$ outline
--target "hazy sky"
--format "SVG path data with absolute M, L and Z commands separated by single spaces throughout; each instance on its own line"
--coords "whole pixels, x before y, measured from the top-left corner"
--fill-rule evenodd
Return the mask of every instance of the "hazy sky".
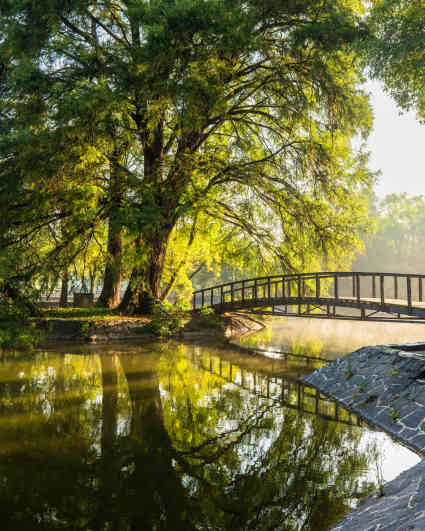
M 369 167 L 373 170 L 381 169 L 382 173 L 376 189 L 378 196 L 383 196 L 389 193 L 397 193 L 406 192 L 410 195 L 425 195 L 425 125 L 421 125 L 416 118 L 415 112 L 401 114 L 392 98 L 384 92 L 380 83 L 374 81 L 368 83 L 366 88 L 371 94 L 371 102 L 375 119 L 374 126 L 368 141 L 369 150 L 371 154 Z

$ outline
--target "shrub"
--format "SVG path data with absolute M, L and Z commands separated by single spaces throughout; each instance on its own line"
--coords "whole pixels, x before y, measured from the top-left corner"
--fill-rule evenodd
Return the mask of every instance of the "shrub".
M 170 310 L 161 304 L 156 304 L 154 307 L 151 321 L 143 327 L 144 331 L 148 331 L 158 336 L 170 336 L 178 333 L 184 327 L 185 313 L 179 309 Z

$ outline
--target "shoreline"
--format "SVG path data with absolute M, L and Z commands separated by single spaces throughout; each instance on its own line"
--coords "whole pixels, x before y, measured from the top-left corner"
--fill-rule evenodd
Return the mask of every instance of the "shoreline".
M 377 427 L 422 457 L 422 461 L 383 486 L 384 495 L 379 497 L 372 495 L 365 499 L 358 508 L 346 515 L 344 519 L 333 527 L 333 531 L 366 530 L 425 530 L 425 342 L 412 344 L 388 345 L 364 347 L 331 362 L 306 376 L 299 378 L 301 382 L 314 388 L 324 395 L 334 400 L 369 424 Z
M 211 338 L 228 340 L 259 331 L 265 328 L 266 324 L 253 318 L 236 313 L 227 313 L 220 316 L 219 322 L 212 322 L 199 315 L 193 314 L 187 320 L 181 330 L 174 334 L 163 336 L 157 335 L 148 330 L 146 326 L 151 321 L 146 317 L 114 317 L 90 319 L 86 318 L 59 318 L 51 317 L 34 319 L 36 327 L 44 332 L 46 338 L 41 342 L 47 344 L 57 341 L 84 343 L 103 343 L 111 341 L 159 341 L 170 338 Z

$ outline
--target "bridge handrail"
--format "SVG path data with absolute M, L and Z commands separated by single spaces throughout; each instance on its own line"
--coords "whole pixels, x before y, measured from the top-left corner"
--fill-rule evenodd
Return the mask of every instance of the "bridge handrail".
M 194 291 L 193 295 L 200 293 L 203 291 L 208 291 L 212 289 L 217 289 L 228 286 L 245 282 L 257 281 L 264 280 L 281 278 L 300 277 L 309 277 L 314 278 L 318 276 L 327 276 L 331 277 L 336 276 L 340 277 L 356 275 L 363 276 L 379 276 L 402 277 L 420 278 L 425 279 L 425 274 L 409 273 L 378 272 L 369 272 L 357 271 L 355 272 L 324 272 L 302 273 L 291 273 L 257 277 L 253 277 L 227 282 L 227 283 L 210 286 Z
M 314 288 L 309 287 L 312 291 L 310 298 L 324 299 L 320 292 L 321 287 L 320 280 L 325 279 L 333 279 L 334 300 L 341 299 L 338 289 L 338 279 L 347 278 L 352 279 L 352 296 L 359 303 L 367 297 L 361 296 L 361 287 L 360 278 L 370 277 L 372 281 L 372 298 L 376 300 L 378 291 L 381 305 L 384 306 L 386 297 L 385 278 L 394 278 L 394 299 L 398 300 L 400 286 L 403 292 L 403 285 L 399 285 L 399 280 L 406 279 L 406 295 L 401 299 L 406 301 L 409 311 L 412 307 L 412 279 L 418 279 L 419 302 L 423 300 L 423 281 L 425 274 L 409 273 L 351 271 L 340 272 L 324 271 L 326 272 L 292 273 L 270 275 L 237 280 L 197 290 L 193 293 L 193 310 L 199 307 L 223 305 L 226 301 L 226 297 L 230 295 L 232 304 L 235 300 L 235 295 L 241 293 L 245 301 L 245 292 L 251 290 L 250 298 L 258 300 L 271 300 L 277 297 L 278 286 L 282 293 L 281 299 L 307 298 L 305 292 L 307 286 L 306 281 L 313 280 L 315 284 Z M 294 297 L 290 292 L 285 294 L 285 284 L 290 287 L 294 281 L 297 281 L 298 294 Z M 258 288 L 262 289 L 264 297 L 258 297 Z M 219 292 L 220 302 L 215 302 L 215 295 Z M 197 304 L 197 298 L 201 294 L 201 304 Z M 275 289 L 275 297 L 271 293 L 271 288 Z M 209 298 L 209 304 L 204 303 Z M 379 285 L 375 282 L 379 278 Z M 266 287 L 268 288 L 266 297 Z

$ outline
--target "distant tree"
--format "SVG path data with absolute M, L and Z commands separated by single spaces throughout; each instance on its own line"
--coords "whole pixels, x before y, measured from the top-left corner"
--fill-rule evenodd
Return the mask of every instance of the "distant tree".
M 390 194 L 376 204 L 374 215 L 377 223 L 377 233 L 367 240 L 365 253 L 357 258 L 353 265 L 353 269 L 372 271 L 418 273 L 425 273 L 425 197 L 421 196 L 409 197 L 406 193 L 401 194 Z

